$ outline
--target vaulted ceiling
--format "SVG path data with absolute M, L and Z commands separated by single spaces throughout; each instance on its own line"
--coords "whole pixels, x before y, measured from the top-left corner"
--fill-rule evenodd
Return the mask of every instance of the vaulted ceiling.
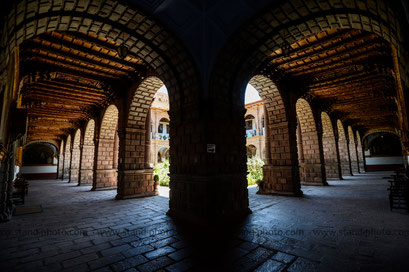
M 93 116 L 129 87 L 131 82 L 146 74 L 147 67 L 141 59 L 131 53 L 123 59 L 119 57 L 117 52 L 118 44 L 96 36 L 75 32 L 48 32 L 26 41 L 20 46 L 21 107 L 28 109 L 28 140 L 47 139 L 59 139 Z M 304 97 L 316 106 L 349 124 L 365 130 L 377 128 L 392 128 L 397 122 L 395 97 L 396 98 L 395 82 L 390 45 L 379 36 L 359 30 L 340 29 L 321 32 L 292 43 L 289 53 L 284 54 L 280 48 L 270 56 L 263 72 L 270 74 L 277 82 L 302 90 Z M 292 85 L 297 81 L 297 86 Z
M 59 139 L 88 119 L 93 117 L 100 109 L 108 105 L 117 96 L 124 92 L 130 82 L 137 79 L 146 73 L 146 67 L 141 60 L 131 53 L 124 58 L 119 57 L 117 51 L 118 45 L 112 42 L 93 35 L 88 35 L 76 32 L 49 32 L 35 37 L 24 42 L 20 48 L 20 76 L 22 80 L 20 92 L 21 96 L 21 107 L 28 109 L 28 140 L 45 139 Z
M 338 29 L 321 32 L 291 44 L 288 53 L 284 55 L 281 48 L 271 55 L 264 72 L 272 75 L 276 82 L 283 82 L 293 88 L 301 89 L 304 96 L 316 106 L 330 113 L 335 117 L 343 119 L 346 123 L 365 130 L 377 128 L 393 128 L 393 124 L 398 122 L 396 112 L 397 108 L 395 103 L 396 89 L 392 58 L 390 45 L 383 39 L 377 35 L 359 30 L 347 29 Z M 296 87 L 294 82 L 298 82 Z

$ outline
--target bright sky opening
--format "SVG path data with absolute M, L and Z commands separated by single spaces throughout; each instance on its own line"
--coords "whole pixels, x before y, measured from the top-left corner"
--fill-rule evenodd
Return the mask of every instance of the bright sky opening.
M 254 87 L 249 84 L 248 84 L 246 89 L 245 96 L 245 104 L 251 103 L 256 101 L 261 100 L 261 99 L 258 92 Z M 168 93 L 168 92 L 165 85 L 164 85 L 156 92 L 161 93 L 169 94 Z
M 167 89 L 165 85 L 164 85 L 156 92 L 163 93 L 168 94 L 168 93 Z
M 246 89 L 245 96 L 245 104 L 251 103 L 256 101 L 261 100 L 261 97 L 260 97 L 258 92 L 254 87 L 249 84 L 248 84 Z

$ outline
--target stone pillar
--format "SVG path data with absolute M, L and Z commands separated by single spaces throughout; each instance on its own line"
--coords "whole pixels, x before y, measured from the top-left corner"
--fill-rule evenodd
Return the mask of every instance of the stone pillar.
M 154 187 L 153 174 L 153 169 L 145 166 L 149 163 L 145 160 L 150 157 L 144 153 L 149 152 L 149 146 L 147 149 L 147 141 L 148 131 L 144 129 L 131 128 L 127 127 L 125 128 L 120 128 L 119 135 L 121 144 L 120 145 L 119 155 L 118 184 L 118 192 L 116 198 L 121 199 L 133 198 L 149 196 L 153 196 L 158 194 Z
M 346 176 L 352 176 L 351 166 L 350 161 L 348 143 L 344 129 L 342 124 L 338 119 L 337 125 L 338 137 L 338 141 L 337 141 L 340 158 L 341 172 L 343 177 Z
M 2 161 L 0 161 L 0 222 L 4 222 L 11 219 L 14 206 L 11 200 L 12 190 L 12 181 L 10 178 L 10 157 L 6 154 Z
M 358 136 L 356 139 L 356 147 L 358 159 L 359 172 L 362 173 L 366 171 L 365 168 L 365 161 L 363 149 L 360 137 Z
M 322 138 L 323 145 L 325 156 L 325 166 L 326 174 L 327 178 L 334 179 L 340 179 L 342 178 L 341 173 L 340 166 L 338 158 L 339 154 L 338 153 L 338 147 L 335 143 L 334 137 L 329 137 L 328 136 Z
M 93 185 L 93 171 L 95 155 L 94 151 L 95 149 L 94 145 L 95 143 L 95 122 L 92 118 L 88 123 L 86 127 L 83 132 L 83 136 L 81 137 L 80 150 L 81 150 L 80 155 L 81 156 L 79 168 L 80 168 L 79 179 L 79 185 Z
M 300 175 L 301 183 L 305 185 L 326 185 L 325 167 L 323 163 L 323 158 L 322 139 L 318 130 L 319 122 L 316 121 L 319 120 L 314 113 L 315 111 L 305 99 L 299 98 L 294 106 L 289 107 L 294 107 L 298 119 L 298 123 L 301 132 L 299 137 L 302 144 L 302 158 L 300 161 Z
M 248 199 L 246 161 L 246 144 L 244 118 L 245 110 L 243 106 L 236 108 L 225 107 L 225 105 L 215 106 L 210 111 L 197 105 L 184 109 L 187 114 L 181 119 L 181 112 L 170 111 L 171 126 L 170 144 L 171 148 L 170 157 L 170 190 L 169 215 L 185 220 L 197 222 L 210 222 L 217 223 L 240 220 L 250 213 Z
M 350 145 L 350 141 L 347 135 L 346 134 L 347 140 L 346 138 L 347 153 L 347 157 L 349 169 L 350 175 L 353 176 L 353 171 L 351 158 Z
M 266 153 L 271 155 L 271 164 L 266 164 L 263 168 L 263 194 L 269 194 L 282 195 L 301 196 L 300 178 L 297 152 L 296 129 L 296 120 L 292 120 L 292 122 L 268 123 L 265 128 L 269 136 L 266 135 L 266 141 L 270 142 L 270 149 Z
M 79 174 L 80 156 L 80 147 L 78 146 L 74 146 L 72 150 L 71 166 L 70 173 L 70 182 L 74 183 L 78 183 L 79 179 Z
M 73 159 L 72 161 L 73 155 L 73 148 L 70 148 L 69 151 L 69 166 L 66 172 L 66 174 L 68 177 L 68 183 L 71 183 L 71 175 L 72 163 Z
M 266 129 L 266 124 L 269 124 L 268 113 L 266 106 L 264 104 L 264 117 L 265 135 L 265 165 L 270 165 L 272 164 L 271 151 L 270 153 L 271 148 L 270 141 L 267 139 L 270 139 L 269 129 Z
M 116 188 L 117 186 L 117 169 L 113 169 L 113 163 L 115 140 L 113 139 L 98 139 L 97 144 L 98 142 L 98 148 L 96 148 L 95 155 L 96 153 L 94 164 L 94 179 L 93 186 L 92 190 Z
M 58 164 L 57 179 L 63 179 L 64 163 L 64 148 L 63 144 L 61 144 L 60 149 L 58 161 Z
M 82 185 L 81 184 L 82 175 L 81 171 L 81 167 L 83 159 L 83 149 L 84 151 L 83 137 L 81 137 L 81 142 L 79 146 L 79 158 L 78 175 L 78 186 Z
M 334 134 L 335 146 L 337 162 L 338 162 L 337 165 L 338 169 L 339 179 L 341 180 L 343 179 L 342 174 L 343 176 L 341 162 L 341 158 L 339 146 L 338 127 L 337 129 L 336 123 L 334 124 L 333 122 Z
M 358 158 L 357 151 L 356 147 L 354 134 L 351 127 L 348 127 L 348 138 L 349 142 L 348 147 L 349 147 L 350 157 L 351 167 L 352 173 L 359 173 L 359 162 Z
M 151 160 L 150 158 L 151 140 L 151 136 L 150 138 L 151 130 L 151 111 L 150 108 L 147 114 L 145 126 L 146 130 L 145 141 L 145 167 L 146 169 L 150 169 L 151 168 L 150 164 Z
M 320 185 L 328 185 L 327 180 L 325 165 L 324 151 L 323 140 L 322 124 L 320 116 L 318 115 L 318 111 L 313 111 L 317 114 L 314 114 L 315 118 L 318 140 L 318 145 L 319 159 L 318 163 L 320 164 L 321 169 L 321 178 Z
M 64 159 L 64 168 L 63 179 L 68 179 L 69 181 L 69 177 L 71 162 L 71 150 L 70 135 L 67 139 L 66 146 L 65 144 Z
M 94 157 L 95 157 L 94 152 L 94 145 L 87 145 L 83 144 L 80 148 L 82 148 L 81 154 L 80 175 L 80 179 L 79 184 L 82 185 L 91 185 L 93 182 L 93 177 Z
M 65 162 L 65 155 L 66 157 L 65 150 L 65 146 L 63 151 L 62 158 L 62 162 L 61 167 L 62 165 L 61 170 L 61 177 L 60 175 L 61 180 L 64 180 Z
M 304 153 L 302 137 L 301 128 L 298 120 L 297 119 L 296 136 L 297 144 L 298 158 L 300 165 L 304 163 Z

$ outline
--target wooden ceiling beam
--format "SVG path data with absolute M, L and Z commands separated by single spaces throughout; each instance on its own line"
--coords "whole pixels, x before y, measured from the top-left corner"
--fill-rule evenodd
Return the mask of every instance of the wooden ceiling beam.
M 301 60 L 310 58 L 315 57 L 320 57 L 320 54 L 328 56 L 328 51 L 337 51 L 337 49 L 340 49 L 339 54 L 347 50 L 348 52 L 347 46 L 353 44 L 356 46 L 356 44 L 360 44 L 360 48 L 364 48 L 363 45 L 365 43 L 364 39 L 374 35 L 371 33 L 361 33 L 360 35 L 356 36 L 349 37 L 345 39 L 341 39 L 340 41 L 335 44 L 328 45 L 322 46 L 323 42 L 319 43 L 317 47 L 319 47 L 314 49 L 314 46 L 307 47 L 302 51 L 307 51 L 312 50 L 312 52 L 298 55 L 295 57 L 291 57 L 291 55 L 294 55 L 292 51 L 290 56 L 276 59 L 276 61 L 280 60 L 282 62 L 278 63 L 272 61 L 271 64 L 273 65 L 284 64 L 288 64 L 296 62 Z M 381 42 L 382 40 L 378 38 L 375 42 Z M 369 43 L 375 43 L 374 41 Z M 332 55 L 335 56 L 337 55 Z
M 91 82 L 95 85 L 100 85 L 107 80 L 114 81 L 119 81 L 119 79 L 111 76 L 107 77 L 103 76 L 99 76 L 92 73 L 81 72 L 75 71 L 71 69 L 65 67 L 57 66 L 53 63 L 48 63 L 38 62 L 31 60 L 26 59 L 22 59 L 22 75 L 30 75 L 30 73 L 39 73 L 46 74 L 52 72 L 56 72 L 58 78 L 58 74 L 65 75 L 77 80 L 77 81 L 81 81 L 85 80 Z
M 46 71 L 50 72 L 57 71 L 68 71 L 68 73 L 75 73 L 79 75 L 83 74 L 85 78 L 86 77 L 95 77 L 99 78 L 103 80 L 108 80 L 110 79 L 116 81 L 124 80 L 117 76 L 112 76 L 112 74 L 106 73 L 99 70 L 92 69 L 88 67 L 81 67 L 71 63 L 60 60 L 46 57 L 46 56 L 33 54 L 25 57 L 23 61 L 28 61 L 41 64 L 47 67 Z M 35 68 L 32 70 L 37 71 L 37 69 Z
M 317 73 L 324 71 L 328 71 L 333 69 L 336 67 L 341 67 L 346 65 L 346 63 L 351 65 L 355 63 L 359 63 L 362 59 L 366 59 L 372 56 L 376 56 L 385 55 L 390 48 L 377 48 L 365 51 L 365 54 L 352 54 L 347 57 L 345 57 L 340 60 L 335 61 L 330 59 L 328 64 L 324 62 L 329 58 L 320 59 L 288 68 L 282 68 L 286 73 L 290 73 L 295 76 L 304 75 L 312 72 Z
M 101 88 L 96 88 L 89 86 L 85 86 L 80 84 L 76 84 L 54 80 L 50 79 L 51 80 L 44 80 L 40 79 L 35 82 L 38 83 L 47 84 L 53 87 L 59 87 L 63 89 L 67 89 L 75 90 L 76 93 L 87 93 L 100 94 L 105 95 L 105 91 Z
M 112 51 L 117 52 L 117 45 L 114 45 L 107 42 L 103 43 L 97 38 L 92 37 L 86 34 L 79 32 L 64 32 L 64 36 L 69 37 L 76 40 L 84 41 L 91 44 L 95 44 L 99 47 L 103 48 L 109 51 Z M 136 59 L 140 59 L 140 57 L 130 51 L 128 53 L 128 57 L 131 58 Z
M 60 105 L 75 106 L 79 106 L 84 107 L 91 106 L 95 104 L 94 102 L 87 102 L 75 100 L 70 100 L 53 97 L 50 97 L 46 95 L 41 95 L 34 93 L 32 94 L 23 96 L 22 105 L 25 105 L 31 102 L 35 103 L 39 103 L 44 102 L 48 105 L 53 105 L 57 106 Z
M 379 73 L 369 73 L 358 71 L 360 72 L 352 72 L 342 77 L 326 79 L 327 80 L 320 80 L 315 83 L 309 85 L 310 90 L 311 89 L 317 89 L 334 86 L 339 86 L 342 84 L 353 82 L 358 82 L 367 81 L 375 79 L 383 80 L 383 81 L 387 82 L 388 80 L 385 76 Z
M 57 38 L 53 36 L 49 35 L 43 35 L 32 40 L 38 44 L 39 44 L 43 41 L 50 43 L 53 47 L 66 48 L 71 51 L 73 50 L 85 53 L 90 56 L 97 57 L 95 58 L 105 59 L 120 65 L 136 70 L 142 70 L 141 73 L 145 67 L 141 64 L 138 64 L 143 62 L 139 57 L 136 61 L 140 63 L 137 63 L 123 60 L 118 57 L 114 57 L 108 54 L 102 53 L 99 51 L 91 49 L 87 47 L 78 45 L 74 43 L 66 41 L 67 40 Z M 113 50 L 102 47 L 104 46 L 100 43 L 96 44 L 92 44 L 100 48 L 104 49 L 112 53 L 117 54 L 117 50 Z
M 306 45 L 297 47 L 296 49 L 292 49 L 291 53 L 294 54 L 307 50 L 312 47 L 320 46 L 322 43 L 331 42 L 335 40 L 337 40 L 344 37 L 346 33 L 347 34 L 351 32 L 351 30 L 349 29 L 339 29 L 338 32 L 334 33 L 335 34 L 330 34 L 321 39 L 317 37 L 317 34 L 314 35 L 317 40 L 312 42 L 308 41 Z M 275 53 L 274 55 L 269 58 L 272 62 L 273 61 L 278 58 L 285 58 L 287 57 L 283 57 L 282 53 Z M 298 45 L 299 42 L 294 42 Z
M 101 97 L 97 95 L 94 96 L 96 97 L 92 97 L 92 95 L 79 95 L 75 94 L 75 91 L 69 92 L 71 91 L 62 90 L 55 88 L 56 89 L 49 88 L 46 86 L 37 85 L 35 86 L 31 86 L 28 90 L 24 95 L 39 93 L 38 94 L 46 95 L 50 97 L 58 97 L 58 98 L 75 100 L 88 102 L 91 103 L 96 103 L 100 102 L 105 99 L 107 98 L 105 97 Z
M 116 67 L 105 64 L 95 61 L 89 59 L 85 57 L 81 57 L 77 55 L 72 55 L 61 52 L 48 48 L 38 48 L 28 47 L 28 49 L 23 50 L 21 53 L 28 56 L 36 56 L 42 58 L 48 59 L 57 62 L 65 63 L 79 67 L 76 69 L 81 69 L 81 68 L 107 74 L 111 73 L 117 75 L 117 77 L 124 77 L 131 78 L 136 76 L 136 74 L 132 72 L 125 70 L 119 69 Z
M 81 90 L 79 91 L 74 88 L 70 88 L 62 86 L 58 86 L 57 84 L 53 84 L 50 82 L 36 82 L 27 86 L 27 94 L 33 89 L 37 89 L 47 91 L 51 94 L 54 93 L 58 95 L 60 94 L 64 95 L 68 95 L 71 96 L 70 98 L 86 99 L 94 101 L 99 101 L 107 98 L 107 94 L 100 92 L 96 93 L 92 92 L 86 92 Z

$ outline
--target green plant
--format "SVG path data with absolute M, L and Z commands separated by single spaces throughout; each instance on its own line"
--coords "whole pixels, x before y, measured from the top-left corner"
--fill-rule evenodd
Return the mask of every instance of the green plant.
M 247 170 L 248 172 L 247 177 L 248 185 L 253 185 L 259 182 L 262 182 L 263 178 L 263 172 L 262 168 L 264 164 L 263 160 L 256 156 L 247 159 Z
M 159 175 L 155 174 L 153 178 L 154 178 L 154 182 L 159 182 Z
M 154 180 L 156 175 L 157 177 L 158 175 L 158 179 L 161 186 L 169 186 L 170 177 L 169 176 L 169 160 L 166 159 L 162 162 L 157 164 L 154 168 Z

